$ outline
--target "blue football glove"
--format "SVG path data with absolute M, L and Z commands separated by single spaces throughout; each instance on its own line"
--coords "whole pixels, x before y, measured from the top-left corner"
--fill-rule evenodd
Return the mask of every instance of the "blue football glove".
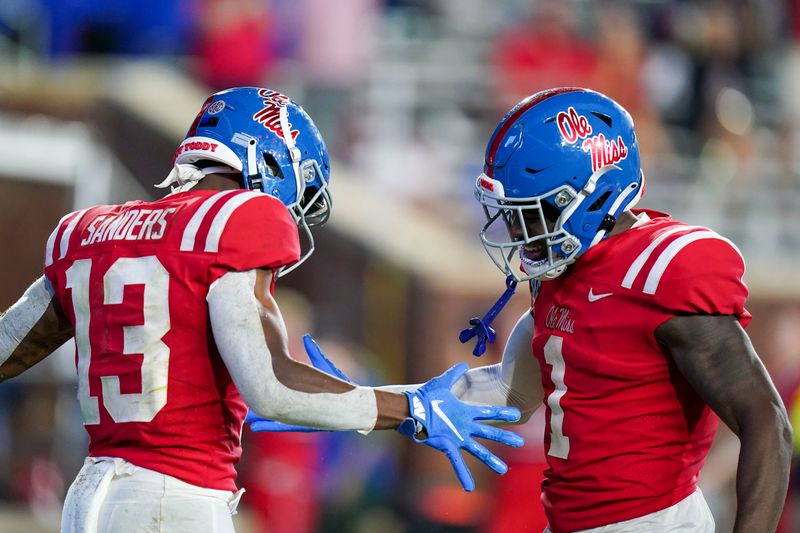
M 469 492 L 475 489 L 474 480 L 460 452 L 461 448 L 483 462 L 498 474 L 504 474 L 508 469 L 507 465 L 471 437 L 478 437 L 495 441 L 513 447 L 521 447 L 525 440 L 516 433 L 480 423 L 484 420 L 514 422 L 520 420 L 520 411 L 515 407 L 475 406 L 464 403 L 452 394 L 450 387 L 470 369 L 466 363 L 459 363 L 413 392 L 404 392 L 408 396 L 410 417 L 396 429 L 417 442 L 425 444 L 444 453 L 450 461 L 465 491 Z
M 310 334 L 304 334 L 303 339 L 304 347 L 311 363 L 314 367 L 333 376 L 348 382 L 352 381 L 326 357 L 322 352 L 319 346 Z M 258 432 L 308 432 L 327 431 L 320 429 L 302 426 L 287 424 L 270 419 L 260 417 L 249 410 L 244 422 L 249 423 L 251 431 Z
M 317 342 L 313 339 L 311 335 L 307 333 L 303 337 L 303 341 L 304 347 L 312 365 L 315 368 L 344 381 L 349 382 L 353 381 L 323 354 Z

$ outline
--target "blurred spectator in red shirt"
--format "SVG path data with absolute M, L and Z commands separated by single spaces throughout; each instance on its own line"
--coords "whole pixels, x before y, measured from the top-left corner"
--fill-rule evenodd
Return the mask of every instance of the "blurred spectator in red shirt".
M 265 85 L 278 57 L 276 41 L 272 38 L 274 25 L 268 0 L 199 0 L 196 15 L 197 27 L 195 51 L 197 59 L 197 72 L 199 79 L 208 85 L 214 91 L 234 86 Z
M 577 28 L 578 18 L 571 2 L 560 0 L 544 0 L 536 3 L 532 16 L 522 23 L 500 30 L 491 50 L 490 61 L 494 76 L 499 108 L 508 109 L 523 98 L 544 89 L 560 86 L 589 86 L 596 59 L 592 44 L 581 35 Z

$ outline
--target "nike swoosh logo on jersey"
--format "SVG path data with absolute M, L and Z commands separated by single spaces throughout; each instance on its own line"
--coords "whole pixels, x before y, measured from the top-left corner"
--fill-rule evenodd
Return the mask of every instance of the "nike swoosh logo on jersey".
M 444 402 L 442 400 L 435 400 L 431 402 L 432 408 L 435 414 L 441 418 L 444 422 L 455 434 L 462 442 L 464 439 L 449 418 L 444 412 L 439 405 Z
M 607 293 L 595 294 L 593 293 L 593 289 L 590 288 L 588 295 L 588 298 L 589 302 L 594 302 L 599 300 L 613 295 L 613 293 Z

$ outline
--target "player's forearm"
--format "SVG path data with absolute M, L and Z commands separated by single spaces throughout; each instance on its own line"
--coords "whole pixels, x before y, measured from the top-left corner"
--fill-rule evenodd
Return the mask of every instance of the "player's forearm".
M 273 383 L 257 391 L 244 385 L 240 381 L 236 383 L 246 403 L 257 415 L 289 424 L 332 430 L 358 431 L 367 433 L 376 428 L 387 427 L 387 423 L 379 415 L 376 393 L 369 388 L 359 387 L 343 393 L 330 393 L 326 392 L 308 393 L 301 392 Z
M 374 429 L 396 429 L 409 415 L 408 399 L 404 394 L 393 393 L 374 389 L 375 393 L 378 411 L 377 420 Z
M 251 321 L 235 320 L 236 328 L 226 321 L 212 317 L 212 328 L 219 351 L 236 386 L 246 403 L 257 415 L 290 424 L 310 426 L 322 429 L 371 431 L 378 421 L 378 407 L 375 393 L 371 388 L 353 386 L 293 360 L 280 361 L 280 356 L 274 362 L 261 333 L 257 315 L 251 314 Z M 237 312 L 229 307 L 226 314 Z M 216 310 L 213 300 L 209 300 L 211 307 Z
M 0 382 L 7 380 L 20 374 L 43 359 L 72 336 L 72 330 L 67 320 L 57 310 L 44 278 L 39 278 L 30 286 L 19 300 L 5 313 L 0 316 Z
M 17 349 L 36 324 L 45 313 L 52 297 L 46 288 L 42 277 L 33 283 L 16 303 L 0 316 L 0 364 L 5 363 Z
M 503 381 L 501 365 L 498 364 L 472 368 L 453 386 L 453 394 L 464 402 L 476 405 L 509 405 L 510 386 Z
M 734 533 L 773 533 L 776 529 L 784 504 L 787 491 L 792 451 L 792 429 L 782 405 L 776 405 L 772 416 L 760 416 L 741 428 L 740 440 L 741 444 L 736 481 L 737 509 Z
M 520 318 L 506 341 L 502 361 L 497 364 L 473 368 L 460 380 L 453 387 L 454 394 L 466 403 L 489 405 L 505 405 L 518 408 L 521 413 L 520 422 L 525 422 L 540 405 L 543 395 L 539 365 L 532 353 L 533 317 L 527 310 Z
M 346 403 L 339 405 L 345 397 L 340 396 L 344 393 L 355 395 L 356 393 L 368 396 L 373 393 L 376 407 L 374 429 L 394 429 L 409 416 L 407 397 L 399 391 L 385 391 L 380 388 L 360 387 L 338 379 L 296 360 L 287 357 L 273 360 L 273 367 L 277 378 L 284 386 L 302 393 L 317 395 L 326 394 L 326 401 L 335 412 L 354 408 Z M 324 427 L 319 425 L 319 415 L 301 411 L 276 413 L 270 418 L 280 418 L 291 417 L 295 425 L 311 425 L 315 427 Z M 360 427 L 334 429 L 349 429 L 364 430 Z M 328 423 L 341 424 L 341 420 Z M 297 417 L 305 418 L 301 422 Z M 274 410 L 276 407 L 267 407 Z
M 219 279 L 212 288 L 207 298 L 212 331 L 221 356 L 237 388 L 247 404 L 257 415 L 291 424 L 309 426 L 324 429 L 370 431 L 376 427 L 390 427 L 393 420 L 400 417 L 404 396 L 381 394 L 380 403 L 373 388 L 357 387 L 326 374 L 291 358 L 286 351 L 285 328 L 277 306 L 267 293 L 260 300 L 255 297 L 256 272 L 231 272 Z
M 49 352 L 39 350 L 35 350 L 28 346 L 21 346 L 12 353 L 0 366 L 0 383 L 19 375 L 39 362 L 47 356 Z
M 667 347 L 682 374 L 728 427 L 737 435 L 741 443 L 736 484 L 737 496 L 736 533 L 774 532 L 785 500 L 792 449 L 791 429 L 783 403 L 768 374 L 741 325 L 735 316 L 690 315 L 673 317 L 656 329 L 656 338 Z

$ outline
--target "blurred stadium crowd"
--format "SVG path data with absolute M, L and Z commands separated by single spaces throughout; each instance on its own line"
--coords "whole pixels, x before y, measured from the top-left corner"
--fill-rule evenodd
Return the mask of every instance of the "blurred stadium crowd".
M 796 277 L 800 243 L 800 0 L 635 1 L 545 0 L 177 0 L 5 0 L 0 3 L 0 116 L 5 124 L 21 124 L 42 110 L 19 104 L 34 71 L 77 68 L 89 63 L 102 73 L 96 83 L 111 84 L 115 64 L 155 60 L 200 87 L 200 95 L 234 85 L 265 85 L 293 96 L 315 119 L 335 160 L 332 181 L 336 219 L 348 205 L 337 191 L 337 173 L 343 170 L 374 199 L 459 233 L 478 250 L 476 234 L 482 214 L 471 197 L 474 177 L 481 171 L 484 145 L 497 121 L 518 100 L 539 90 L 560 85 L 588 86 L 610 95 L 630 111 L 636 123 L 649 188 L 642 205 L 672 212 L 678 218 L 711 226 L 738 244 L 749 263 L 753 339 L 800 430 L 800 287 Z M 389 435 L 247 435 L 241 480 L 247 490 L 241 531 L 376 531 L 378 523 L 383 531 L 540 531 L 536 478 L 544 456 L 536 444 L 544 422 L 533 420 L 527 429 L 529 446 L 509 457 L 512 468 L 507 477 L 481 479 L 478 494 L 464 496 L 452 480 Z M 396 259 L 387 268 L 380 251 L 358 240 L 358 227 L 325 235 L 316 268 L 279 295 L 295 342 L 305 330 L 321 332 L 320 343 L 348 374 L 365 382 L 410 381 L 444 368 L 445 361 L 466 359 L 469 351 L 454 344 L 457 328 L 494 296 L 492 291 L 468 290 L 470 307 L 456 289 L 436 285 L 420 290 L 413 266 Z M 85 447 L 68 354 L 46 372 L 0 386 L 0 503 L 0 530 L 14 530 L 2 516 L 28 505 L 43 531 L 54 530 L 67 484 L 81 464 Z M 701 481 L 722 533 L 730 529 L 737 441 L 722 430 Z M 342 302 L 329 302 L 308 277 L 344 275 L 335 259 L 345 249 L 359 258 L 354 287 L 333 295 L 362 302 L 364 324 L 344 329 L 332 316 Z M 29 192 L 7 158 L 0 161 L 3 225 L 18 224 L 20 196 Z M 3 277 L 31 281 L 39 272 L 12 273 L 19 243 L 3 231 Z M 432 330 L 450 340 L 416 339 L 410 321 L 420 313 L 439 315 Z M 800 502 L 791 492 L 782 532 L 800 531 Z M 371 310 L 400 325 L 400 333 L 382 331 Z M 25 284 L 3 290 L 0 308 L 7 308 Z M 52 118 L 84 121 L 92 136 L 92 111 Z M 408 239 L 402 226 L 383 239 Z M 145 184 L 159 181 L 162 176 L 133 176 Z M 359 376 L 355 367 L 369 368 L 375 374 Z M 36 267 L 39 243 L 30 246 Z M 54 223 L 62 212 L 46 213 Z M 445 246 L 434 253 L 455 254 Z M 135 184 L 121 189 L 141 193 Z

